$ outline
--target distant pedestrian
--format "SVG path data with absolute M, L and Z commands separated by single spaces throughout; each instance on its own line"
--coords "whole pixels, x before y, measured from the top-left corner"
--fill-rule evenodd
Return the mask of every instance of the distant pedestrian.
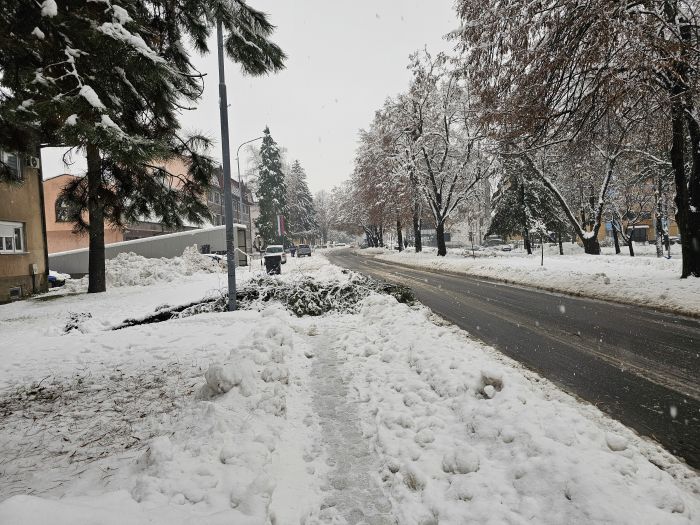
M 295 254 L 297 250 L 296 246 L 293 243 L 290 247 L 290 252 L 292 257 L 295 257 Z

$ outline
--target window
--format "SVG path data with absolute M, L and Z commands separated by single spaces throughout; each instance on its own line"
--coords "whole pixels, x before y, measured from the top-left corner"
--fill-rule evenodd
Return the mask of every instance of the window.
M 71 207 L 68 201 L 65 197 L 60 197 L 56 200 L 55 209 L 55 218 L 56 222 L 70 222 Z
M 16 154 L 0 151 L 0 162 L 4 165 L 1 167 L 9 169 L 12 178 L 16 180 L 22 180 L 20 167 L 19 158 Z
M 22 253 L 25 251 L 24 232 L 24 225 L 21 223 L 0 222 L 0 253 L 5 254 Z

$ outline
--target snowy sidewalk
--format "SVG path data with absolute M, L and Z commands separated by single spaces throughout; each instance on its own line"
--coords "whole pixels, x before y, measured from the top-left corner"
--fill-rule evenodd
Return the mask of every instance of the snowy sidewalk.
M 379 461 L 377 455 L 370 453 L 368 443 L 360 431 L 360 419 L 355 403 L 350 400 L 348 394 L 349 377 L 344 376 L 337 350 L 337 329 L 328 326 L 324 334 L 315 338 L 314 347 L 316 356 L 312 372 L 314 397 L 313 405 L 323 430 L 322 442 L 326 448 L 328 463 L 333 469 L 329 474 L 328 484 L 324 488 L 329 491 L 322 506 L 334 510 L 326 514 L 340 516 L 351 525 L 362 523 L 370 525 L 391 525 L 395 523 L 390 512 L 392 507 L 372 474 L 379 471 Z

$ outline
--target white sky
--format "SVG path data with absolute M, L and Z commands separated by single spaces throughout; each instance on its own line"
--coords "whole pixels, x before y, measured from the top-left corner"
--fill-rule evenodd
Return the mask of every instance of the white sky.
M 331 0 L 250 0 L 250 5 L 267 12 L 277 29 L 273 38 L 287 54 L 286 71 L 267 77 L 244 77 L 237 65 L 227 61 L 226 70 L 229 104 L 229 117 L 232 157 L 239 143 L 260 136 L 265 126 L 269 125 L 273 138 L 288 151 L 290 161 L 298 158 L 306 171 L 312 192 L 333 187 L 351 174 L 358 129 L 367 126 L 386 97 L 402 91 L 407 87 L 410 75 L 406 68 L 409 53 L 425 46 L 432 52 L 449 49 L 451 45 L 442 37 L 456 27 L 458 22 L 450 0 L 356 0 L 350 3 Z M 197 110 L 184 113 L 182 120 L 184 128 L 203 132 L 217 140 L 213 155 L 220 160 L 218 93 L 215 41 L 211 43 L 211 55 L 196 60 L 197 67 L 206 75 L 204 96 Z M 68 170 L 63 167 L 59 152 L 45 150 L 43 156 L 45 178 L 67 171 L 76 173 L 86 169 L 81 159 Z M 235 177 L 235 162 L 232 158 L 232 169 Z M 241 167 L 246 166 L 242 154 Z

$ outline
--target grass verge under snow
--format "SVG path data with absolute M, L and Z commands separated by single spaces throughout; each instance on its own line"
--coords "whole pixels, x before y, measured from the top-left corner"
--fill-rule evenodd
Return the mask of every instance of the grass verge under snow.
M 0 464 L 4 474 L 0 479 L 0 523 L 109 524 L 234 523 L 238 524 L 343 523 L 358 512 L 403 524 L 450 523 L 695 523 L 700 515 L 698 475 L 658 447 L 571 397 L 453 327 L 437 324 L 427 308 L 400 304 L 390 296 L 369 293 L 356 312 L 299 317 L 274 302 L 260 304 L 260 311 L 206 314 L 114 331 L 106 329 L 130 312 L 148 310 L 160 302 L 183 303 L 215 286 L 216 274 L 197 274 L 184 278 L 179 294 L 165 283 L 125 287 L 102 296 L 63 297 L 49 302 L 26 302 L 14 313 L 0 306 L 0 318 L 14 320 L 2 326 L 22 354 L 0 350 L 4 388 L 0 414 Z M 283 283 L 312 277 L 322 283 L 351 278 L 318 256 L 303 261 L 291 260 L 284 268 Z M 67 303 L 95 313 L 93 329 L 66 333 L 41 326 L 43 318 L 65 318 Z
M 377 258 L 419 268 L 457 273 L 535 287 L 547 290 L 587 297 L 641 305 L 693 316 L 700 316 L 700 282 L 697 278 L 680 279 L 681 263 L 680 256 L 671 260 L 649 256 L 602 255 L 592 256 L 578 253 L 560 256 L 555 248 L 547 248 L 542 266 L 539 252 L 529 256 L 522 252 L 477 252 L 474 259 L 469 251 L 461 253 L 451 252 L 445 257 L 438 257 L 433 249 L 418 254 L 409 250 L 398 252 L 385 251 L 372 254 Z

